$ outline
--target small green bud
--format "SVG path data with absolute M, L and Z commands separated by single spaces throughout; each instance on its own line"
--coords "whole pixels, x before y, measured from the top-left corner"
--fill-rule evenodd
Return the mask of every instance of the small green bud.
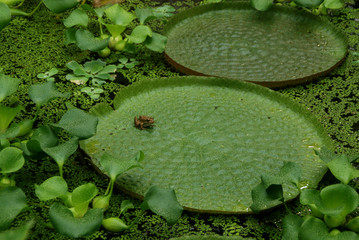
M 111 217 L 111 218 L 104 219 L 102 222 L 102 226 L 107 230 L 113 232 L 120 232 L 125 230 L 129 228 L 128 227 L 120 218 L 115 217 Z
M 340 216 L 331 216 L 325 215 L 324 218 L 325 223 L 326 223 L 329 228 L 335 228 L 344 224 L 345 222 L 345 218 L 344 218 Z
M 112 37 L 114 36 L 110 37 L 109 46 L 109 48 L 114 49 L 115 49 L 115 45 L 120 41 L 122 40 L 122 36 L 120 36 Z
M 331 236 L 333 236 L 337 235 L 341 233 L 340 230 L 336 229 L 333 229 L 330 233 Z
M 98 54 L 99 56 L 104 58 L 108 57 L 111 53 L 111 50 L 107 47 L 103 49 L 98 52 Z
M 7 177 L 5 176 L 1 178 L 0 181 L 0 188 L 4 187 L 15 186 L 16 184 L 15 180 Z
M 125 40 L 120 40 L 117 44 L 116 42 L 115 48 L 117 51 L 121 51 L 125 48 L 126 42 Z
M 312 215 L 318 218 L 324 219 L 322 218 L 324 218 L 324 214 L 320 212 L 315 204 L 311 204 L 309 205 Z
M 101 34 L 100 38 L 102 39 L 106 39 L 110 37 L 108 34 Z
M 104 196 L 99 196 L 95 197 L 92 203 L 93 208 L 102 208 L 106 210 L 107 208 L 108 210 L 110 199 L 111 196 L 109 195 L 102 195 Z

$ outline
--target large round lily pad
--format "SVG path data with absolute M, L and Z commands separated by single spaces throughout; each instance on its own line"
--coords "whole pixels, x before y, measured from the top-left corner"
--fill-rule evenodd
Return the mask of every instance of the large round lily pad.
M 244 80 L 260 84 L 269 87 L 278 87 L 300 83 L 328 72 L 338 65 L 345 58 L 347 51 L 347 44 L 344 35 L 334 28 L 334 26 L 324 19 L 306 12 L 290 8 L 276 6 L 265 12 L 261 12 L 254 9 L 248 3 L 238 2 L 226 2 L 222 3 L 204 5 L 192 8 L 175 15 L 166 25 L 164 34 L 168 37 L 165 53 L 166 58 L 174 67 L 187 74 L 213 76 Z
M 313 116 L 302 107 L 278 93 L 257 85 L 235 80 L 194 76 L 192 77 L 175 77 L 142 81 L 123 89 L 115 100 L 116 110 L 100 118 L 96 135 L 88 140 L 81 142 L 81 147 L 91 158 L 93 163 L 101 169 L 99 161 L 104 151 L 119 158 L 119 161 L 132 158 L 140 150 L 144 152 L 143 168 L 132 169 L 119 177 L 117 182 L 121 188 L 141 198 L 151 185 L 157 185 L 164 188 L 173 187 L 181 205 L 188 209 L 203 212 L 248 213 L 252 204 L 251 189 L 259 183 L 261 174 L 276 175 L 285 162 L 290 161 L 300 164 L 302 171 L 301 186 L 316 187 L 326 170 L 325 165 L 314 152 L 322 147 L 331 148 L 328 136 Z M 142 115 L 153 117 L 155 121 L 153 128 L 141 130 L 135 127 L 134 118 Z M 289 185 L 284 188 L 286 201 L 299 195 L 297 189 Z

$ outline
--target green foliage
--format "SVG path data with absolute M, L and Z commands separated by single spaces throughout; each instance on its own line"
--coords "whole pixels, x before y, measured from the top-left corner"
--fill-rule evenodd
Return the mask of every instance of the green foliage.
M 59 13 L 67 11 L 67 10 L 75 7 L 80 1 L 78 0 L 60 0 L 62 1 L 54 0 L 42 0 L 46 7 L 51 11 L 55 13 Z
M 25 162 L 25 160 L 22 153 L 23 153 L 20 149 L 13 147 L 7 147 L 0 151 L 0 173 L 2 174 L 6 174 L 10 173 L 15 172 L 22 168 Z
M 34 221 L 30 221 L 23 226 L 22 226 L 15 229 L 4 231 L 0 233 L 0 239 L 3 240 L 24 240 L 28 238 L 29 233 L 30 229 L 34 226 Z
M 39 108 L 50 101 L 54 99 L 59 97 L 63 97 L 68 98 L 70 94 L 68 93 L 62 93 L 58 91 L 56 86 L 55 83 L 51 82 L 47 82 L 47 83 L 32 85 L 29 90 L 29 94 L 31 99 L 36 105 Z
M 58 69 L 56 68 L 51 68 L 50 70 L 44 73 L 40 73 L 36 76 L 41 79 L 45 79 L 49 82 L 54 82 L 55 80 L 53 76 L 57 74 L 58 73 Z
M 2 73 L 0 73 L 0 102 L 2 102 L 6 97 L 11 95 L 11 94 L 15 93 L 19 85 L 20 81 L 20 79 L 10 77 Z
M 58 176 L 54 176 L 46 180 L 40 185 L 35 184 L 35 192 L 37 197 L 42 201 L 46 201 L 60 197 L 67 194 L 68 187 L 66 182 L 62 177 Z
M 7 4 L 0 2 L 0 11 L 2 14 L 0 16 L 0 30 L 4 28 L 7 24 L 8 25 L 11 19 L 11 14 L 10 9 Z

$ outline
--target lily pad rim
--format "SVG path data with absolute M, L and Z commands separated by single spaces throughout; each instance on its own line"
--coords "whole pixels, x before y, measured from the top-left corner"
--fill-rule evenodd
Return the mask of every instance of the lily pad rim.
M 271 7 L 271 9 L 265 12 L 259 12 L 252 7 L 249 2 L 227 1 L 225 2 L 213 3 L 197 6 L 176 14 L 169 19 L 163 30 L 162 34 L 168 37 L 175 26 L 182 21 L 188 18 L 194 17 L 198 15 L 203 14 L 209 11 L 230 10 L 238 9 L 239 10 L 256 11 L 260 14 L 275 14 L 273 12 L 279 12 L 291 14 L 296 14 L 299 16 L 303 16 L 307 18 L 311 21 L 315 21 L 316 25 L 326 26 L 328 28 L 332 31 L 336 38 L 340 39 L 345 47 L 345 51 L 342 58 L 335 64 L 331 67 L 323 71 L 307 76 L 299 78 L 280 81 L 249 81 L 245 79 L 240 79 L 234 78 L 232 79 L 247 81 L 271 88 L 276 88 L 299 84 L 302 83 L 306 83 L 311 80 L 315 79 L 330 72 L 336 68 L 344 61 L 348 54 L 348 39 L 346 35 L 332 24 L 328 19 L 322 16 L 318 16 L 305 11 L 288 6 L 279 6 L 275 5 Z M 172 57 L 168 55 L 165 48 L 164 55 L 167 62 L 182 73 L 189 75 L 217 77 L 222 77 L 218 76 L 205 74 L 194 70 L 187 66 L 184 66 L 175 61 Z

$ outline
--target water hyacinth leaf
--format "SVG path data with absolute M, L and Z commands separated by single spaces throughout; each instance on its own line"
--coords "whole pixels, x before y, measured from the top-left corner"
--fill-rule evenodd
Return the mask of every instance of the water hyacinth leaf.
M 126 29 L 126 26 L 117 25 L 111 24 L 105 24 L 105 25 L 107 29 L 113 37 L 114 36 L 120 36 L 122 32 Z
M 298 236 L 300 228 L 303 222 L 303 220 L 300 216 L 292 214 L 284 217 L 283 222 L 283 231 L 282 240 L 298 240 Z
M 120 159 L 113 156 L 105 152 L 102 156 L 100 161 L 101 165 L 105 170 L 110 177 L 113 182 L 120 174 L 121 174 L 133 168 L 137 167 L 141 167 L 140 163 L 135 159 Z
M 75 35 L 76 39 L 77 45 L 81 50 L 89 50 L 94 52 L 99 51 L 107 47 L 107 46 L 109 42 L 109 38 L 107 39 L 102 39 L 94 37 L 94 35 L 90 32 L 88 30 L 80 29 L 78 30 L 77 30 Z
M 357 233 L 359 233 L 359 216 L 358 216 L 354 218 L 348 221 L 348 223 L 344 226 L 348 229 Z
M 1 73 L 0 74 L 0 102 L 8 96 L 9 96 L 14 93 L 17 89 L 19 85 L 20 81 L 20 79 L 10 77 Z M 0 4 L 1 6 L 1 1 Z M 1 13 L 1 8 L 0 11 Z M 0 28 L 1 30 L 1 26 Z
M 27 206 L 26 202 L 26 198 L 25 194 L 20 188 L 16 187 L 7 187 L 0 189 L 0 203 L 1 201 L 0 208 L 0 231 L 6 230 L 10 225 L 11 223 L 20 212 Z
M 66 207 L 58 203 L 54 203 L 51 207 L 49 213 L 50 220 L 56 231 L 63 235 L 73 238 L 85 237 L 90 235 L 97 231 L 100 227 L 102 223 L 103 217 L 103 209 L 92 209 L 88 210 L 86 214 L 81 218 L 75 218 L 70 210 Z
M 59 142 L 57 136 L 54 132 L 51 127 L 47 126 L 41 126 L 35 130 L 32 137 L 27 143 L 27 148 L 28 148 L 30 152 L 36 153 L 42 151 L 46 148 L 50 148 L 54 147 L 59 144 L 57 143 Z
M 55 13 L 59 13 L 64 12 L 69 9 L 73 8 L 81 1 L 79 0 L 60 0 L 62 1 L 54 0 L 42 0 L 46 7 L 51 11 Z
M 160 216 L 164 217 L 169 225 L 175 224 L 181 216 L 183 210 L 182 206 L 178 203 L 176 195 L 174 189 L 164 189 L 157 186 L 151 186 L 146 193 L 142 205 L 141 203 L 141 207 L 144 211 L 149 209 L 153 212 Z
M 0 105 L 0 133 L 4 133 L 5 131 L 18 113 L 22 110 L 23 110 L 23 107 L 21 106 L 13 107 L 15 108 Z
M 12 123 L 10 127 L 7 130 L 5 134 L 7 138 L 11 138 L 20 137 L 28 134 L 32 131 L 33 125 L 35 121 L 34 119 L 30 119 L 26 120 L 21 121 L 23 122 L 16 123 Z
M 53 124 L 53 126 L 59 127 L 65 130 L 70 134 L 73 136 L 77 136 L 80 139 L 84 139 L 88 138 L 92 136 L 96 133 L 96 129 L 98 121 L 98 118 L 83 111 L 79 109 L 70 109 L 65 113 L 57 124 Z
M 3 149 L 0 153 L 0 173 L 5 174 L 15 172 L 22 168 L 25 162 L 25 160 L 23 156 L 23 152 L 19 149 L 14 147 L 8 147 Z
M 143 9 L 137 8 L 135 11 L 135 13 L 140 22 L 140 24 L 144 24 L 145 22 L 156 18 L 154 15 L 152 8 L 141 8 Z
M 324 0 L 294 0 L 295 3 L 299 6 L 309 8 L 314 8 L 319 6 L 323 1 Z
M 46 201 L 57 198 L 61 196 L 66 195 L 68 188 L 66 181 L 61 177 L 59 176 L 54 176 L 46 180 L 41 184 L 39 185 L 35 184 L 35 193 L 38 198 L 42 201 Z
M 73 11 L 72 11 L 70 15 L 64 20 L 64 25 L 68 28 L 70 28 L 77 25 L 85 27 L 87 27 L 89 20 L 87 13 L 83 10 L 81 9 L 77 9 Z
M 0 137 L 0 150 L 4 149 L 5 148 L 10 146 L 10 141 L 9 140 L 5 138 L 1 138 L 1 135 Z
M 62 93 L 58 91 L 56 86 L 54 82 L 48 82 L 40 84 L 32 85 L 29 90 L 29 95 L 31 99 L 36 105 L 37 107 L 41 107 L 43 105 L 56 98 L 61 97 L 68 98 L 70 95 L 70 93 Z
M 147 37 L 152 37 L 152 31 L 150 27 L 144 25 L 140 25 L 136 27 L 135 27 L 131 33 L 131 35 L 127 36 L 130 41 L 137 44 L 141 43 L 145 41 Z
M 331 235 L 328 228 L 325 223 L 321 220 L 317 218 L 313 217 L 308 217 L 303 223 L 299 231 L 298 238 L 300 240 L 358 240 L 358 236 L 353 232 L 345 231 L 341 232 L 336 235 Z
M 0 239 L 3 240 L 26 240 L 29 234 L 30 230 L 34 225 L 34 221 L 32 220 L 30 221 L 24 225 L 15 229 L 13 229 L 1 232 L 0 235 Z
M 263 175 L 262 178 L 263 183 L 266 188 L 273 184 L 279 184 L 279 185 L 287 183 L 292 183 L 296 185 L 299 183 L 301 175 L 301 170 L 299 165 L 293 162 L 286 162 L 281 168 L 278 174 L 268 175 Z
M 75 135 L 75 137 L 73 137 L 68 141 L 59 145 L 52 147 L 47 148 L 43 148 L 43 151 L 51 157 L 53 158 L 60 168 L 64 165 L 65 161 L 77 150 L 78 146 L 78 139 Z
M 118 5 L 120 4 L 116 4 L 110 7 L 105 10 L 106 15 L 111 21 L 117 25 L 126 26 L 136 18 L 136 16 L 131 13 L 128 12 L 121 7 Z
M 97 187 L 92 183 L 88 183 L 80 186 L 75 189 L 74 190 L 72 193 L 72 202 L 74 206 L 80 205 L 86 203 L 88 204 L 93 198 L 97 195 L 98 191 Z
M 66 28 L 65 35 L 65 41 L 64 43 L 66 46 L 70 44 L 75 43 L 77 42 L 76 37 L 76 35 L 77 29 L 73 28 L 68 28 L 67 30 Z
M 336 178 L 342 182 L 342 183 L 347 184 L 353 179 L 359 177 L 359 170 L 358 170 L 351 165 L 350 160 L 347 156 L 343 155 L 342 155 L 335 158 L 327 164 L 328 167 L 331 172 Z
M 108 114 L 114 111 L 114 110 L 109 104 L 105 103 L 101 102 L 103 103 L 99 103 L 92 107 L 89 111 L 89 113 L 99 118 L 100 118 L 107 115 Z
M 8 25 L 11 19 L 11 14 L 10 9 L 7 4 L 0 2 L 0 13 L 1 11 L 0 20 L 0 30 L 4 28 L 4 27 Z
M 125 200 L 121 202 L 120 210 L 120 214 L 122 214 L 126 212 L 127 210 L 131 209 L 135 208 L 134 207 L 133 203 L 129 200 Z
M 273 0 L 251 0 L 250 2 L 251 4 L 256 10 L 261 11 L 266 11 L 271 8 L 273 4 Z
M 144 43 L 147 48 L 153 51 L 158 52 L 162 52 L 166 49 L 165 48 L 167 41 L 167 37 L 157 33 L 153 32 L 152 35 L 152 37 L 147 37 L 145 42 Z
M 283 198 L 283 191 L 282 186 L 277 184 L 273 184 L 267 187 L 263 182 L 263 179 L 262 182 L 253 188 L 251 193 L 252 199 L 252 204 L 250 207 L 253 212 L 257 213 L 262 209 L 270 208 L 272 206 L 278 205 L 281 201 Z

